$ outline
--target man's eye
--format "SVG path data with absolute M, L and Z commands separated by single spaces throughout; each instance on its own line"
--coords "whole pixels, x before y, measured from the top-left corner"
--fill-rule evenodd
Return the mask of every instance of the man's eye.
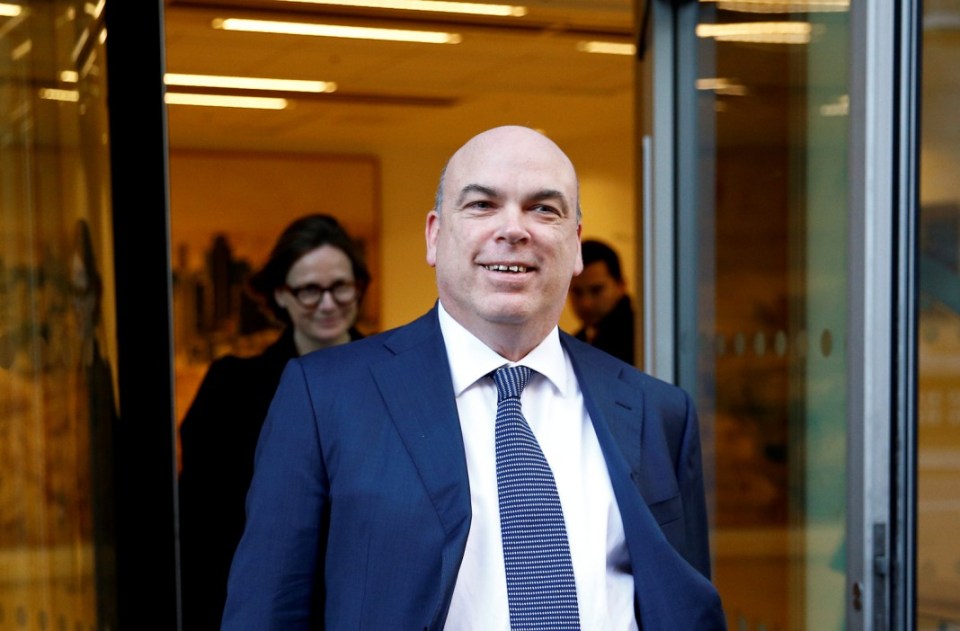
M 562 216 L 562 213 L 556 208 L 552 206 L 540 204 L 533 207 L 536 212 L 546 213 L 558 216 Z

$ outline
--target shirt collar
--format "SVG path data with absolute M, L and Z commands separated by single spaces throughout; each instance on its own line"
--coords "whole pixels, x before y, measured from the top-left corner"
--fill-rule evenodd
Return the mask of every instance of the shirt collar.
M 555 326 L 539 345 L 518 362 L 511 362 L 494 351 L 449 315 L 438 300 L 438 317 L 447 353 L 455 395 L 459 396 L 470 386 L 503 365 L 524 365 L 547 378 L 561 395 L 565 395 L 568 385 L 567 364 L 564 351 L 559 341 L 559 329 Z

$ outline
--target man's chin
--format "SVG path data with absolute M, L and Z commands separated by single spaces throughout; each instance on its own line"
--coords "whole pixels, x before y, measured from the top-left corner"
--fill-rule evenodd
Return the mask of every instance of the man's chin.
M 481 317 L 489 324 L 506 329 L 538 331 L 549 321 L 551 327 L 556 324 L 556 320 L 550 321 L 549 317 L 530 309 L 521 309 L 509 309 L 491 310 L 481 314 Z
M 526 323 L 533 315 L 533 310 L 528 302 L 524 300 L 495 299 L 485 306 L 481 314 L 484 319 L 493 323 L 507 325 L 518 325 Z

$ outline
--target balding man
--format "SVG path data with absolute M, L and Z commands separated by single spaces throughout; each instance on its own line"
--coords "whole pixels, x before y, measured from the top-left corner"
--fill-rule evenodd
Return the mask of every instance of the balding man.
M 478 629 L 714 630 L 726 628 L 719 598 L 711 583 L 697 419 L 687 394 L 559 331 L 557 324 L 573 277 L 582 271 L 578 182 L 573 164 L 555 143 L 532 129 L 506 125 L 470 138 L 447 162 L 426 226 L 426 259 L 436 272 L 439 300 L 425 316 L 398 329 L 292 360 L 285 371 L 261 434 L 247 506 L 247 526 L 232 565 L 223 629 Z

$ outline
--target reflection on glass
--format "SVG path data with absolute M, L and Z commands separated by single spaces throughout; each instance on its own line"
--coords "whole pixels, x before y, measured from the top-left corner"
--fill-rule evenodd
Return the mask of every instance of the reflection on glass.
M 842 629 L 845 585 L 845 425 L 846 229 L 847 173 L 846 167 L 848 7 L 846 3 L 701 2 L 697 38 L 698 180 L 696 254 L 698 336 L 718 342 L 698 349 L 697 406 L 714 436 L 714 574 L 732 629 Z
M 956 535 L 960 514 L 960 186 L 956 175 L 960 159 L 960 132 L 956 114 L 960 104 L 960 78 L 955 67 L 960 58 L 960 3 L 956 0 L 934 0 L 924 3 L 923 30 L 922 124 L 921 143 L 920 282 L 918 420 L 918 457 L 917 628 L 921 631 L 960 628 L 960 542 Z
M 116 629 L 112 497 L 112 437 L 117 418 L 113 368 L 116 355 L 108 160 L 102 4 L 59 0 L 7 5 L 18 10 L 0 11 L 0 577 L 0 627 L 21 629 Z

